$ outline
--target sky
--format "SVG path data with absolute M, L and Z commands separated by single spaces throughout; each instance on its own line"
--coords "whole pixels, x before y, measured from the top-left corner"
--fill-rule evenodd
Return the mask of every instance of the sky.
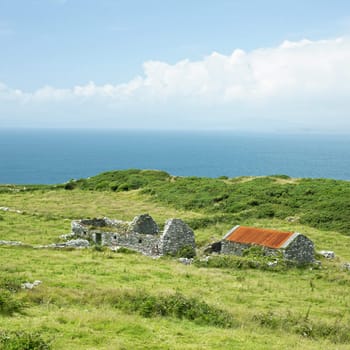
M 350 133 L 350 1 L 346 0 L 176 0 L 0 0 L 0 127 L 47 128 L 85 128 L 211 130 L 229 130 L 258 132 L 319 133 Z

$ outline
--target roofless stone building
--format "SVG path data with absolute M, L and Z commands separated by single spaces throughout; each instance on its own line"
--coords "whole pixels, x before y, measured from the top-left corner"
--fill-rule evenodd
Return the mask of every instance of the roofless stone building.
M 137 251 L 145 255 L 153 256 L 166 255 L 175 255 L 185 248 L 189 248 L 195 250 L 195 238 L 192 229 L 180 219 L 170 219 L 166 221 L 163 231 L 161 233 L 158 226 L 151 216 L 147 214 L 143 214 L 135 217 L 131 222 L 101 218 L 74 220 L 71 225 L 72 231 L 72 236 L 91 240 L 96 244 L 113 248 L 123 247 Z

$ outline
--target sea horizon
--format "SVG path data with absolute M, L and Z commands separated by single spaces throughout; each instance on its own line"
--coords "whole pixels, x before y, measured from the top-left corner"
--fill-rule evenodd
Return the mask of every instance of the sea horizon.
M 350 180 L 350 139 L 348 134 L 331 134 L 305 132 L 295 133 L 285 133 L 247 132 L 235 130 L 191 130 L 141 129 L 41 128 L 0 128 L 0 157 L 1 163 L 0 184 L 53 184 L 95 175 L 101 172 L 134 168 L 162 170 L 176 176 L 196 176 L 211 177 L 264 176 L 282 174 L 292 177 L 325 178 L 344 180 Z

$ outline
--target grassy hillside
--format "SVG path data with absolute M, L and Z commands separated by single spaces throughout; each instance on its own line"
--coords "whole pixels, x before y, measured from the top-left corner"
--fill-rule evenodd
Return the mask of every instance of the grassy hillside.
M 136 170 L 126 170 L 128 171 L 107 172 L 90 178 L 71 182 L 63 186 L 67 189 L 79 188 L 85 190 L 112 191 L 126 191 L 141 189 L 142 193 L 150 195 L 156 201 L 180 209 L 202 211 L 212 216 L 216 213 L 217 220 L 212 217 L 212 221 L 239 221 L 251 218 L 273 218 L 284 219 L 290 216 L 298 217 L 301 223 L 322 229 L 333 230 L 346 234 L 350 234 L 350 182 L 325 179 L 292 179 L 284 175 L 279 175 L 255 178 L 245 177 L 231 179 L 224 177 L 218 179 L 191 177 L 173 177 L 162 171 Z M 193 226 L 201 226 L 201 222 L 193 222 Z M 205 221 L 202 226 L 208 225 Z
M 0 206 L 10 208 L 0 212 L 0 240 L 18 240 L 30 244 L 43 244 L 57 241 L 59 235 L 70 231 L 70 221 L 74 218 L 101 216 L 130 220 L 137 214 L 149 212 L 160 225 L 169 217 L 180 217 L 194 227 L 197 240 L 201 246 L 219 238 L 236 223 L 303 232 L 313 239 L 318 249 L 332 249 L 338 257 L 330 261 L 322 260 L 322 269 L 294 268 L 276 270 L 263 270 L 242 264 L 221 264 L 219 268 L 200 267 L 200 264 L 185 266 L 172 259 L 164 258 L 156 260 L 136 254 L 116 253 L 106 250 L 57 250 L 0 246 L 1 261 L 0 280 L 0 349 L 48 348 L 59 349 L 322 349 L 348 349 L 350 341 L 349 289 L 350 272 L 341 270 L 341 264 L 350 260 L 349 212 L 350 182 L 329 180 L 291 179 L 285 176 L 275 176 L 259 178 L 214 179 L 173 177 L 163 172 L 131 170 L 105 173 L 94 177 L 54 186 L 0 186 Z M 32 290 L 20 290 L 21 282 L 41 280 L 42 284 Z

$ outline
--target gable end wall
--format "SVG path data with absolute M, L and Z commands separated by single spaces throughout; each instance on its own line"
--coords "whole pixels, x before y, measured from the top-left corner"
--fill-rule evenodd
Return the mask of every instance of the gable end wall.
M 312 241 L 303 235 L 299 234 L 283 251 L 283 255 L 286 260 L 291 260 L 302 264 L 305 263 L 310 263 L 314 261 L 314 245 Z

